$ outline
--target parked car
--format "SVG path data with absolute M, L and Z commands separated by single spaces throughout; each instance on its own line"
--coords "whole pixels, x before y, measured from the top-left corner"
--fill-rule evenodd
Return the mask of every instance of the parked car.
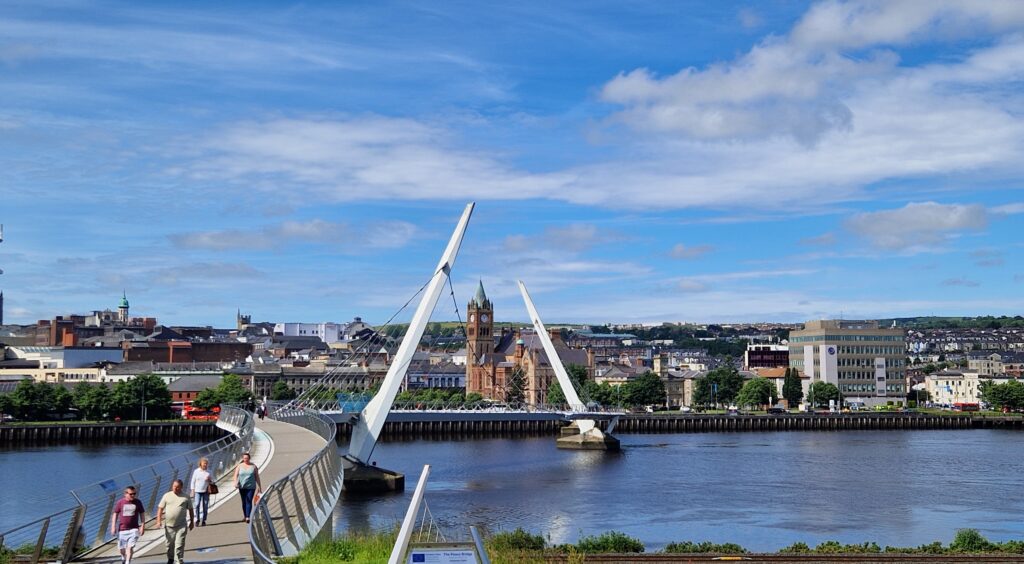
M 767 409 L 767 413 L 770 414 L 785 414 L 787 410 L 784 408 L 780 406 L 772 406 Z

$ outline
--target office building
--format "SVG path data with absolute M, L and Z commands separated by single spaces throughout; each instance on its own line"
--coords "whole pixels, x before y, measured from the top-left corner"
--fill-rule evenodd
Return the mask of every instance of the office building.
M 906 400 L 905 365 L 905 338 L 903 330 L 895 328 L 882 328 L 874 321 L 840 320 L 813 320 L 807 322 L 803 330 L 790 332 L 789 345 L 790 366 L 800 369 L 812 382 L 823 381 L 837 385 L 845 401 L 862 401 L 868 406 Z

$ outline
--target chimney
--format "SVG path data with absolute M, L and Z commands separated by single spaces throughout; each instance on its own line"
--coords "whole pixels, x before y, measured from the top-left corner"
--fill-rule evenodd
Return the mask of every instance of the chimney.
M 557 343 L 561 341 L 561 330 L 557 328 L 548 328 L 549 335 L 553 343 L 557 344 Z

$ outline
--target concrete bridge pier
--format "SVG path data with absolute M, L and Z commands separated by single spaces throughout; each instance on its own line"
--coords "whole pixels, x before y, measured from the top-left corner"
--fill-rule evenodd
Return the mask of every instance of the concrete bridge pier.
M 620 451 L 620 441 L 609 433 L 603 432 L 594 421 L 585 421 L 581 429 L 580 421 L 574 421 L 561 429 L 561 434 L 556 441 L 556 447 L 562 449 L 616 451 Z
M 343 486 L 343 492 L 356 494 L 369 493 L 404 492 L 405 476 L 401 473 L 365 464 L 348 456 L 344 456 L 341 461 L 344 469 Z

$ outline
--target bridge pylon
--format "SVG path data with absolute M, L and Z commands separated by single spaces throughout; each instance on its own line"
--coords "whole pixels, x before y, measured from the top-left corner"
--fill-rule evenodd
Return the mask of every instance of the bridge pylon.
M 343 460 L 345 466 L 344 487 L 346 491 L 371 493 L 404 490 L 404 474 L 379 468 L 371 461 L 371 457 L 400 386 L 440 295 L 449 277 L 474 208 L 474 203 L 468 203 L 464 211 L 412 318 L 408 329 L 398 349 L 378 392 L 352 421 L 353 428 L 349 449 Z
M 612 417 L 605 431 L 599 428 L 595 419 L 587 418 L 588 407 L 580 399 L 562 363 L 542 321 L 523 282 L 518 280 L 518 285 L 535 330 L 542 344 L 572 412 L 583 416 L 579 419 L 574 418 L 568 427 L 563 429 L 562 434 L 556 441 L 556 448 L 580 450 L 596 450 L 619 451 L 621 442 L 611 434 L 618 420 L 618 415 Z

